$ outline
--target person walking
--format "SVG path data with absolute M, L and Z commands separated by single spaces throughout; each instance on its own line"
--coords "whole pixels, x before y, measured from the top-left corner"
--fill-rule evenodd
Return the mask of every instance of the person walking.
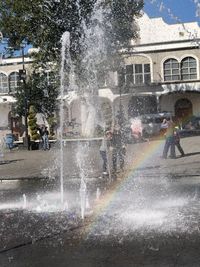
M 112 137 L 112 157 L 113 169 L 113 173 L 116 173 L 117 171 L 117 166 L 119 161 L 120 170 L 124 171 L 123 170 L 124 168 L 124 164 L 125 150 L 126 150 L 125 145 L 123 141 L 122 134 L 119 126 L 117 125 L 116 125 L 113 132 Z
M 44 127 L 41 132 L 42 139 L 43 145 L 43 150 L 49 150 L 49 137 L 48 139 L 49 133 L 47 127 Z
M 170 147 L 170 158 L 176 158 L 175 149 L 175 145 L 174 128 L 175 126 L 173 121 L 171 119 L 167 121 L 167 127 L 165 135 L 165 144 L 164 146 L 162 158 L 167 158 L 167 155 Z
M 4 156 L 4 145 L 5 141 L 2 135 L 2 137 L 1 137 L 0 135 L 0 161 L 3 160 Z
M 166 118 L 164 118 L 161 124 L 160 131 L 161 136 L 165 136 L 168 126 L 168 123 Z
M 109 156 L 108 153 L 110 145 L 111 136 L 112 136 L 110 131 L 106 131 L 104 134 L 104 137 L 103 137 L 99 151 L 103 161 L 102 172 L 103 170 L 103 175 L 107 175 L 109 174 L 108 157 Z
M 174 130 L 174 137 L 175 147 L 177 147 L 177 148 L 183 158 L 185 155 L 183 148 L 181 147 L 180 140 L 180 135 L 178 126 L 176 126 Z

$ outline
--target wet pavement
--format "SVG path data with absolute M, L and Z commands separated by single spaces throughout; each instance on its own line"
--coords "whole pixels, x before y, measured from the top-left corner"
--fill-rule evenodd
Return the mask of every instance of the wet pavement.
M 78 209 L 78 187 L 76 181 L 80 179 L 77 168 L 73 162 L 75 158 L 74 150 L 66 148 L 65 181 L 66 199 L 71 203 L 77 203 L 73 208 L 61 210 L 48 209 L 43 195 L 44 187 L 49 199 L 53 199 L 55 203 L 59 202 L 59 194 L 52 193 L 52 189 L 59 188 L 59 178 L 52 178 L 57 172 L 57 167 L 53 166 L 58 157 L 56 148 L 49 151 L 14 151 L 5 155 L 4 162 L 11 161 L 0 165 L 1 171 L 1 178 L 11 179 L 24 178 L 19 181 L 2 181 L 1 186 L 1 204 L 6 201 L 8 205 L 0 210 L 1 225 L 0 266 L 27 267 L 31 266 L 38 267 L 42 266 L 97 267 L 102 266 L 108 267 L 151 266 L 168 267 L 172 266 L 187 267 L 200 266 L 200 145 L 200 136 L 180 139 L 186 156 L 182 158 L 177 154 L 177 159 L 161 159 L 163 144 L 161 140 L 129 145 L 127 149 L 126 169 L 123 173 L 119 173 L 116 181 L 109 183 L 108 178 L 100 178 L 101 166 L 97 144 L 90 145 L 90 159 L 83 162 L 89 163 L 87 180 L 90 185 L 89 203 L 84 222 L 80 218 L 80 209 Z M 25 203 L 21 195 L 25 194 L 30 202 L 30 191 L 38 202 L 35 209 L 24 207 Z M 16 196 L 20 199 L 21 207 L 14 210 L 13 206 L 16 201 Z M 97 199 L 96 192 L 97 183 L 102 193 Z M 42 180 L 27 179 L 36 177 Z

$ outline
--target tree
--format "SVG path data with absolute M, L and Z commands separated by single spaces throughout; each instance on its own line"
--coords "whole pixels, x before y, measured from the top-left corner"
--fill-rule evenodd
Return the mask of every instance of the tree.
M 137 37 L 137 31 L 134 25 L 135 18 L 138 17 L 143 6 L 143 0 L 70 0 L 5 0 L 0 0 L 0 28 L 6 38 L 7 37 L 11 46 L 18 48 L 23 40 L 30 43 L 35 47 L 39 48 L 38 52 L 34 54 L 34 66 L 35 72 L 45 71 L 49 66 L 49 62 L 54 62 L 54 70 L 58 76 L 61 59 L 60 55 L 61 45 L 61 38 L 64 32 L 68 31 L 70 34 L 70 56 L 76 77 L 77 84 L 79 88 L 84 88 L 88 86 L 96 88 L 95 81 L 98 71 L 107 72 L 108 69 L 113 68 L 117 69 L 119 65 L 119 52 L 122 47 L 127 47 L 131 39 Z M 38 101 L 34 104 L 37 109 L 51 113 L 54 108 L 55 101 L 50 101 L 55 97 L 57 97 L 57 91 L 49 87 L 48 96 L 52 95 L 49 101 L 46 101 L 45 95 L 44 76 L 40 75 L 40 82 L 36 76 L 33 76 L 27 84 L 27 92 L 30 103 L 36 102 L 36 99 L 42 101 L 42 106 Z M 88 52 L 92 47 L 95 51 L 95 47 L 92 43 L 92 38 L 97 38 L 91 34 L 95 27 L 104 33 L 102 36 L 105 47 L 103 53 L 98 56 L 99 60 L 92 62 L 95 58 L 93 54 L 90 61 Z M 21 90 L 21 97 L 18 91 L 16 95 L 19 98 L 19 104 L 23 94 Z M 70 71 L 68 66 L 66 66 L 66 77 Z M 91 37 L 90 44 L 86 41 L 89 35 Z M 101 9 L 101 14 L 97 12 Z
M 15 93 L 15 96 L 18 101 L 17 102 L 15 108 L 15 112 L 20 115 L 20 116 L 25 115 L 25 109 L 26 107 L 28 112 L 30 106 L 34 106 L 36 111 L 44 114 L 47 119 L 53 117 L 54 112 L 57 105 L 58 89 L 58 84 L 56 83 L 56 79 L 53 72 L 52 73 L 48 73 L 48 77 L 46 72 L 41 72 L 39 73 L 33 73 L 31 77 L 30 75 L 27 79 L 26 83 L 20 84 Z
M 10 46 L 19 47 L 22 41 L 26 40 L 29 44 L 30 43 L 35 47 L 40 47 L 40 52 L 37 59 L 43 64 L 47 62 L 52 62 L 59 61 L 60 57 L 60 49 L 61 45 L 60 40 L 64 32 L 68 30 L 71 34 L 72 44 L 71 50 L 78 53 L 78 41 L 81 35 L 81 22 L 80 17 L 83 17 L 87 21 L 88 17 L 92 11 L 95 0 L 89 0 L 85 1 L 63 0 L 58 1 L 52 0 L 34 0 L 30 1 L 22 0 L 2 0 L 0 3 L 0 28 L 4 36 L 9 38 L 9 42 Z
M 39 0 L 33 0 L 29 1 L 23 0 L 1 0 L 0 5 L 0 28 L 4 35 L 9 38 L 10 46 L 19 47 L 21 42 L 25 40 L 30 43 L 35 47 L 39 47 L 40 51 L 36 59 L 38 63 L 44 67 L 47 62 L 60 62 L 60 51 L 61 45 L 60 40 L 64 31 L 69 31 L 71 40 L 71 55 L 73 61 L 79 61 L 81 53 L 85 48 L 83 44 L 84 38 L 84 26 L 89 27 L 96 22 L 90 20 L 97 0 Z M 143 0 L 108 0 L 106 1 L 98 1 L 102 7 L 104 12 L 104 20 L 103 24 L 106 34 L 108 54 L 113 54 L 113 52 L 121 46 L 127 45 L 130 39 L 135 38 L 136 34 L 136 31 L 133 27 L 134 20 L 139 14 L 143 6 Z
M 37 126 L 37 122 L 36 113 L 35 109 L 33 105 L 31 105 L 29 109 L 28 122 L 29 130 L 31 139 L 35 141 L 35 140 L 39 139 L 39 134 L 36 132 L 38 131 Z

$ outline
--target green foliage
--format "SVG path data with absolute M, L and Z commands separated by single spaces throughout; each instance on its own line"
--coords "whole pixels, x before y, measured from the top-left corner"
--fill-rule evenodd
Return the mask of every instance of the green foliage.
M 29 78 L 25 84 L 21 84 L 17 89 L 15 95 L 17 101 L 15 109 L 16 107 L 16 112 L 20 115 L 25 115 L 25 108 L 27 105 L 27 111 L 32 104 L 36 109 L 38 113 L 39 112 L 40 112 L 44 114 L 46 118 L 51 117 L 54 112 L 57 105 L 58 89 L 58 84 L 47 80 L 47 76 L 45 72 L 41 72 L 40 74 L 34 74 L 30 77 Z
M 68 31 L 70 34 L 70 55 L 74 65 L 77 83 L 83 89 L 88 81 L 84 78 L 90 76 L 91 81 L 96 73 L 85 67 L 87 63 L 84 56 L 88 46 L 84 43 L 85 39 L 85 33 L 84 28 L 88 28 L 92 27 L 99 22 L 92 16 L 95 5 L 100 4 L 96 9 L 103 8 L 104 19 L 98 26 L 105 32 L 104 41 L 106 45 L 106 57 L 101 60 L 99 65 L 94 67 L 98 73 L 100 71 L 107 72 L 109 68 L 116 69 L 120 66 L 120 48 L 129 46 L 130 39 L 137 37 L 136 27 L 134 27 L 134 19 L 138 17 L 143 6 L 143 0 L 104 0 L 100 1 L 94 0 L 47 0 L 14 0 L 0 0 L 0 28 L 3 33 L 4 37 L 9 38 L 9 45 L 19 48 L 22 41 L 30 43 L 35 47 L 39 48 L 39 52 L 34 54 L 34 66 L 35 74 L 26 82 L 25 87 L 21 85 L 16 93 L 17 103 L 17 113 L 25 115 L 25 111 L 30 105 L 34 105 L 36 109 L 46 115 L 46 118 L 52 117 L 56 107 L 56 100 L 58 95 L 59 81 L 59 72 L 61 44 L 61 38 L 64 32 Z M 44 70 L 53 68 L 54 72 L 58 74 L 55 77 L 55 83 L 48 83 Z M 54 64 L 49 67 L 50 62 Z M 67 67 L 65 72 L 68 73 Z
M 29 108 L 28 123 L 30 134 L 32 140 L 36 140 L 39 139 L 39 134 L 37 132 L 37 124 L 36 111 L 33 105 L 32 104 Z
M 57 122 L 55 116 L 51 115 L 53 116 L 48 117 L 47 119 L 49 126 L 49 131 L 50 137 L 49 138 L 53 137 L 55 135 L 54 131 L 55 127 L 57 124 Z
M 144 2 L 143 0 L 123 0 L 125 1 L 119 0 L 110 0 L 103 3 L 105 11 L 104 17 L 103 29 L 105 33 L 105 40 L 107 47 L 107 52 L 109 65 L 116 69 L 119 65 L 119 53 L 118 53 L 120 49 L 125 47 L 129 47 L 131 39 L 135 39 L 138 35 L 137 27 L 136 26 L 135 19 L 139 17 L 141 9 L 143 8 Z
M 91 21 L 93 9 L 98 0 L 62 0 L 58 1 L 52 0 L 34 0 L 29 1 L 25 0 L 0 0 L 0 28 L 4 35 L 9 38 L 10 46 L 19 47 L 21 42 L 25 40 L 34 46 L 40 48 L 39 52 L 35 55 L 37 65 L 45 69 L 48 62 L 60 62 L 61 37 L 65 31 L 70 32 L 70 36 L 71 48 L 70 46 L 71 57 L 77 68 L 77 74 L 85 69 L 80 69 L 81 56 L 85 49 L 83 42 L 85 37 L 83 27 L 89 27 L 97 21 Z M 100 26 L 105 32 L 105 39 L 107 46 L 107 54 L 109 58 L 108 63 L 113 55 L 116 53 L 121 46 L 127 46 L 131 38 L 135 38 L 137 33 L 133 26 L 134 19 L 138 16 L 143 6 L 143 0 L 101 0 L 100 5 L 104 11 L 104 22 Z
M 10 45 L 19 47 L 20 43 L 25 39 L 35 47 L 40 47 L 40 52 L 38 56 L 38 62 L 44 63 L 45 62 L 59 61 L 60 53 L 60 47 L 61 45 L 60 40 L 64 32 L 67 31 L 71 32 L 72 41 L 72 45 L 71 49 L 74 53 L 78 52 L 79 43 L 79 39 L 81 35 L 81 21 L 80 17 L 84 18 L 87 22 L 93 7 L 95 0 L 79 1 L 69 0 L 62 0 L 58 1 L 52 0 L 36 0 L 32 1 L 22 0 L 1 0 L 0 5 L 0 28 L 5 37 L 9 37 Z

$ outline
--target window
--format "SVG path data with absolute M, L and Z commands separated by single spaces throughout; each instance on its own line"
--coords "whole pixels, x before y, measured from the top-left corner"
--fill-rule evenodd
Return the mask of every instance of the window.
M 164 81 L 169 81 L 180 80 L 180 76 L 179 65 L 178 61 L 175 59 L 169 59 L 164 62 Z
M 182 80 L 186 80 L 197 79 L 197 71 L 196 60 L 194 58 L 190 57 L 188 57 L 184 58 L 181 62 L 181 78 Z
M 125 84 L 125 85 L 129 86 L 133 85 L 146 84 L 150 82 L 151 81 L 150 68 L 150 64 L 129 64 L 131 65 L 126 65 L 125 68 L 120 70 L 120 72 L 118 72 L 118 85 L 120 86 Z
M 9 84 L 10 92 L 14 92 L 17 87 L 18 87 L 19 77 L 19 73 L 17 72 L 12 72 L 9 76 Z
M 187 57 L 183 59 L 179 65 L 179 62 L 175 59 L 169 59 L 164 62 L 164 81 L 169 81 L 184 80 L 188 80 L 197 79 L 197 71 L 196 60 L 192 57 Z
M 151 81 L 150 68 L 150 64 L 145 64 L 143 65 L 144 69 L 144 82 L 146 83 L 150 83 Z
M 8 93 L 9 92 L 8 85 L 8 80 L 6 75 L 2 73 L 0 73 L 0 93 Z

